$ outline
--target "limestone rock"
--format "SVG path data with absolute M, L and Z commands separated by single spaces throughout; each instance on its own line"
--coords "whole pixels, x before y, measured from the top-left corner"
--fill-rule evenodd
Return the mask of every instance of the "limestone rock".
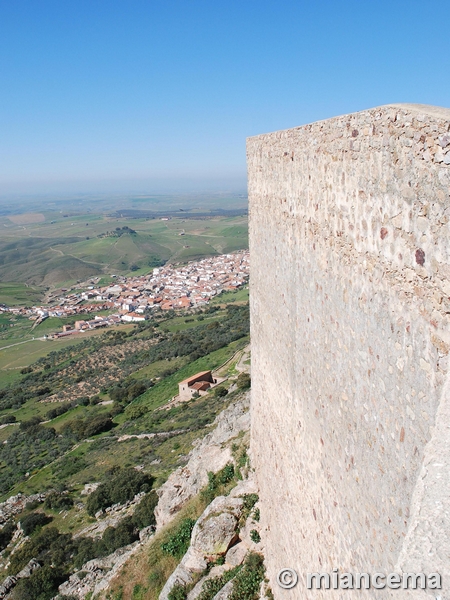
M 238 539 L 237 530 L 238 521 L 243 509 L 243 499 L 239 497 L 221 496 L 214 499 L 201 515 L 194 527 L 191 538 L 191 545 L 181 562 L 169 578 L 159 596 L 159 600 L 167 600 L 171 590 L 176 583 L 183 585 L 193 581 L 193 573 L 202 571 L 206 568 L 208 559 L 213 560 L 219 556 L 225 554 L 231 544 Z
M 28 563 L 16 576 L 18 580 L 19 579 L 27 578 L 31 576 L 33 572 L 40 568 L 41 568 L 41 566 L 37 560 L 33 558 Z
M 231 580 L 214 596 L 213 600 L 226 600 L 230 597 L 233 590 L 233 580 Z
M 155 513 L 158 529 L 168 523 L 176 512 L 192 497 L 198 493 L 208 482 L 207 472 L 216 472 L 223 468 L 232 458 L 231 451 L 228 447 L 223 448 L 223 444 L 235 437 L 242 431 L 248 430 L 250 426 L 249 401 L 249 392 L 244 397 L 226 408 L 214 421 L 215 429 L 198 443 L 190 455 L 188 463 L 171 474 L 166 483 L 158 490 L 159 500 Z
M 231 498 L 222 496 L 217 498 L 209 505 L 195 525 L 192 534 L 191 546 L 204 556 L 213 558 L 226 553 L 228 549 L 238 538 L 236 531 L 239 517 L 242 514 L 243 502 L 242 498 Z
M 230 548 L 226 554 L 226 564 L 232 566 L 230 567 L 235 567 L 243 563 L 248 552 L 248 547 L 243 543 L 238 543 Z
M 168 596 L 173 587 L 177 584 L 184 585 L 192 583 L 192 572 L 185 568 L 184 564 L 180 563 L 173 573 L 168 579 L 159 596 L 159 600 L 168 600 Z

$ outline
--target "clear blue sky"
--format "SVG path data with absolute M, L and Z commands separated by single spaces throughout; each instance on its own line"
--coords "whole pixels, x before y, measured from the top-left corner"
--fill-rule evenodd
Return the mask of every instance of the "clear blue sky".
M 450 106 L 450 0 L 142 0 L 0 0 L 0 194 L 16 191 L 112 190 L 139 189 L 151 191 L 187 186 L 188 190 L 204 187 L 245 188 L 245 137 L 392 102 L 412 102 Z

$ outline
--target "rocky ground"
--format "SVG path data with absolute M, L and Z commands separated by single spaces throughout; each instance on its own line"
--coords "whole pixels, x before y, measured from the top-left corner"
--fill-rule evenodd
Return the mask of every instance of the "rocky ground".
M 209 434 L 195 443 L 187 464 L 173 472 L 157 492 L 159 499 L 155 512 L 156 527 L 148 527 L 140 532 L 140 539 L 104 558 L 91 560 L 85 564 L 64 583 L 59 588 L 60 595 L 81 600 L 89 594 L 101 598 L 107 594 L 111 584 L 130 558 L 147 547 L 155 533 L 165 528 L 186 504 L 200 493 L 208 483 L 208 473 L 217 473 L 227 465 L 234 464 L 243 478 L 228 494 L 215 497 L 197 520 L 192 533 L 190 547 L 166 583 L 160 595 L 160 600 L 169 600 L 169 593 L 176 586 L 187 584 L 191 588 L 187 600 L 195 600 L 202 592 L 203 585 L 208 581 L 219 577 L 242 564 L 249 552 L 263 553 L 258 531 L 259 526 L 256 484 L 248 467 L 239 469 L 236 463 L 235 442 L 239 440 L 239 447 L 247 447 L 250 424 L 250 392 L 246 392 L 218 415 Z M 124 518 L 131 515 L 141 500 L 141 494 L 124 505 L 117 505 L 107 509 L 107 515 L 96 515 L 98 520 L 75 535 L 100 537 L 108 526 L 116 526 Z M 19 513 L 30 500 L 43 501 L 45 497 L 28 498 L 20 495 L 9 499 L 0 506 L 0 517 L 4 520 L 10 516 Z M 0 589 L 0 598 L 9 598 L 17 580 L 29 576 L 40 565 L 35 561 L 14 577 L 9 577 Z M 226 581 L 215 600 L 224 600 L 229 597 L 233 588 L 232 581 Z M 253 498 L 253 503 L 249 510 L 248 497 Z

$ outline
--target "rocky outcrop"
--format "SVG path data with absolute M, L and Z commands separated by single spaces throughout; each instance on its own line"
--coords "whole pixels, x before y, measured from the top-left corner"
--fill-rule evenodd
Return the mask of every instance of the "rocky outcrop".
M 158 490 L 159 500 L 155 513 L 158 529 L 167 524 L 189 499 L 196 495 L 208 482 L 208 472 L 216 472 L 223 468 L 232 459 L 231 450 L 225 444 L 237 436 L 240 432 L 249 430 L 250 423 L 249 406 L 250 394 L 246 393 L 243 397 L 226 408 L 214 421 L 215 429 L 203 438 L 190 453 L 188 463 L 171 474 L 166 483 Z
M 82 600 L 90 592 L 96 594 L 108 588 L 110 582 L 116 575 L 125 562 L 147 543 L 154 532 L 154 528 L 148 527 L 140 532 L 140 540 L 117 550 L 112 554 L 100 559 L 94 559 L 84 564 L 80 570 L 75 573 L 65 582 L 59 588 L 59 594 L 66 596 L 71 596 Z
M 201 515 L 194 527 L 192 533 L 190 547 L 178 566 L 169 578 L 160 595 L 159 600 L 168 600 L 169 593 L 176 584 L 183 585 L 189 585 L 193 583 L 195 575 L 204 571 L 209 563 L 213 563 L 220 557 L 225 557 L 225 564 L 212 569 L 209 574 L 201 579 L 189 593 L 188 600 L 195 600 L 200 594 L 204 584 L 207 580 L 221 575 L 226 571 L 242 564 L 249 550 L 262 552 L 263 548 L 261 543 L 256 544 L 251 540 L 250 533 L 251 529 L 258 529 L 259 525 L 250 515 L 246 521 L 244 527 L 239 528 L 239 523 L 244 511 L 244 494 L 256 493 L 257 489 L 253 480 L 249 479 L 239 483 L 228 496 L 221 496 L 214 499 Z M 228 582 L 221 591 L 224 600 L 232 587 Z
M 14 576 L 8 576 L 0 587 L 0 600 L 8 597 L 9 599 L 9 594 L 16 585 L 18 580 L 30 577 L 32 573 L 41 567 L 37 560 L 33 558 L 28 563 L 21 571 Z
M 0 503 L 0 524 L 4 523 L 12 517 L 22 512 L 28 503 L 37 502 L 44 502 L 46 495 L 45 493 L 40 493 L 28 496 L 20 493 L 9 498 L 4 502 Z
M 105 509 L 105 511 L 100 511 L 96 514 L 97 522 L 90 525 L 81 530 L 74 535 L 74 538 L 85 537 L 97 538 L 102 536 L 105 530 L 109 527 L 116 527 L 125 517 L 133 515 L 136 508 L 145 495 L 145 491 L 138 494 L 131 500 L 123 504 L 116 504 Z M 106 517 L 101 519 L 106 513 Z

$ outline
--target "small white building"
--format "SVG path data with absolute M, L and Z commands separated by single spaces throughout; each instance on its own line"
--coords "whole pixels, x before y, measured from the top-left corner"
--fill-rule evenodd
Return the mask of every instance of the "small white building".
M 146 319 L 145 315 L 140 314 L 132 312 L 129 313 L 122 316 L 122 320 L 126 322 L 136 322 L 145 321 Z

